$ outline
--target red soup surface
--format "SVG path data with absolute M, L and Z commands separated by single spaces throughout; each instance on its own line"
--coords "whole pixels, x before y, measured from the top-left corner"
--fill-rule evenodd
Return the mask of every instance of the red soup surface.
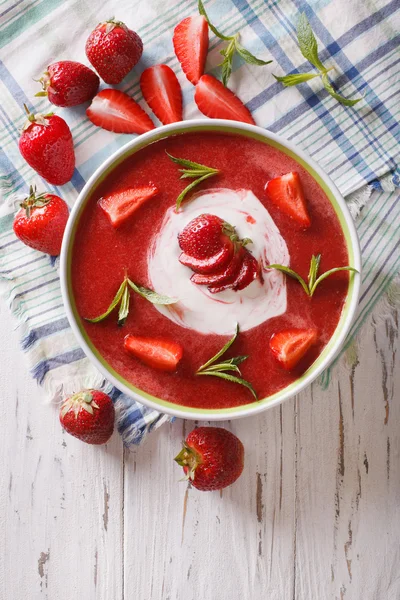
M 240 136 L 208 132 L 179 135 L 153 143 L 125 160 L 101 183 L 87 203 L 78 225 L 72 252 L 72 284 L 77 310 L 82 319 L 81 323 L 93 344 L 109 365 L 126 380 L 140 389 L 159 398 L 181 405 L 207 409 L 226 408 L 256 402 L 248 389 L 237 384 L 214 377 L 198 377 L 195 371 L 225 344 L 229 336 L 202 333 L 180 326 L 164 316 L 148 301 L 132 293 L 129 314 L 124 327 L 118 327 L 115 312 L 104 321 L 94 324 L 84 321 L 104 312 L 110 304 L 126 272 L 135 283 L 150 287 L 147 255 L 151 241 L 160 229 L 164 216 L 188 182 L 180 180 L 178 166 L 171 161 L 165 152 L 219 169 L 220 174 L 201 184 L 195 191 L 211 188 L 250 189 L 269 211 L 288 247 L 291 267 L 306 279 L 312 254 L 321 254 L 320 272 L 349 263 L 345 240 L 336 214 L 324 192 L 298 163 L 277 149 L 256 140 Z M 349 275 L 345 270 L 323 281 L 310 300 L 298 282 L 287 277 L 287 310 L 283 315 L 270 319 L 240 334 L 226 356 L 250 355 L 241 366 L 242 376 L 252 383 L 260 399 L 271 395 L 296 380 L 317 358 L 333 334 L 340 318 L 348 289 Z M 183 346 L 184 355 L 175 373 L 155 371 L 124 351 L 124 337 L 128 334 L 166 338 L 177 341 Z M 307 230 L 302 229 L 268 200 L 264 190 L 266 181 L 291 171 L 297 171 L 300 175 L 312 223 Z M 283 370 L 269 349 L 269 341 L 273 333 L 292 327 L 309 327 L 318 329 L 318 342 L 292 371 Z M 128 187 L 154 183 L 161 192 L 145 203 L 118 229 L 113 228 L 97 202 L 101 197 Z

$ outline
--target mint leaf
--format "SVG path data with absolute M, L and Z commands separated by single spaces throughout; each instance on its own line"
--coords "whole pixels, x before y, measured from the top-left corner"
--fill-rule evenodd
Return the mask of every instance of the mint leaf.
M 118 321 L 117 323 L 120 327 L 124 325 L 129 313 L 129 303 L 130 297 L 129 290 L 128 286 L 125 286 L 122 297 L 119 311 L 118 316 Z
M 364 98 L 351 99 L 347 99 L 336 92 L 329 81 L 327 74 L 323 74 L 322 79 L 324 87 L 331 96 L 335 99 L 342 104 L 346 106 L 353 106 L 362 100 Z
M 258 400 L 257 395 L 251 383 L 243 379 L 244 378 L 234 376 L 224 372 L 215 371 L 211 372 L 207 371 L 208 372 L 198 372 L 197 375 L 208 375 L 218 377 L 244 386 L 249 389 L 256 400 Z
M 297 280 L 302 286 L 307 295 L 311 295 L 309 293 L 308 285 L 307 284 L 301 276 L 287 266 L 275 264 L 271 264 L 266 267 L 268 269 L 275 269 L 285 273 L 287 275 Z
M 355 268 L 348 266 L 344 266 L 346 267 L 340 267 L 331 269 L 325 272 L 318 277 L 314 283 L 312 287 L 310 285 L 310 296 L 314 295 L 315 290 L 319 284 L 320 283 L 325 279 L 331 275 L 337 272 L 344 271 L 348 271 L 356 273 L 358 273 L 358 272 Z
M 223 62 L 218 65 L 222 67 L 221 68 L 222 82 L 226 87 L 232 71 L 232 64 L 233 58 L 235 51 L 235 38 L 233 38 L 225 49 L 221 50 L 220 53 L 224 58 Z
M 321 256 L 320 254 L 316 255 L 316 256 L 312 255 L 308 277 L 308 286 L 309 290 L 311 290 L 315 283 L 318 273 L 320 262 Z
M 224 345 L 222 349 L 198 369 L 198 373 L 199 372 L 205 369 L 218 360 L 230 347 L 234 342 L 236 339 L 239 332 L 239 326 L 240 325 L 236 324 L 235 332 L 232 338 Z
M 273 77 L 279 82 L 283 83 L 284 86 L 288 87 L 298 85 L 298 84 L 312 79 L 321 75 L 318 73 L 305 73 L 303 74 L 292 74 L 285 76 L 277 76 L 273 74 Z
M 299 18 L 297 30 L 297 34 L 300 50 L 304 57 L 320 71 L 324 71 L 324 66 L 320 60 L 318 54 L 318 44 L 305 13 L 302 13 Z
M 227 41 L 232 39 L 232 37 L 226 36 L 219 31 L 211 22 L 207 14 L 203 4 L 202 0 L 198 0 L 198 8 L 199 14 L 203 15 L 206 18 L 208 25 L 213 33 L 219 38 Z
M 129 285 L 134 291 L 147 300 L 153 304 L 164 305 L 169 305 L 177 302 L 177 298 L 173 298 L 163 295 L 161 295 L 154 291 L 145 287 L 136 284 L 129 279 L 127 281 Z
M 166 152 L 169 158 L 175 163 L 185 168 L 180 169 L 181 175 L 180 179 L 193 178 L 197 179 L 188 185 L 178 196 L 176 202 L 176 210 L 178 211 L 184 199 L 189 192 L 201 182 L 219 173 L 217 169 L 213 168 L 185 159 L 175 157 Z
M 239 55 L 244 59 L 246 63 L 251 64 L 262 66 L 269 64 L 273 62 L 272 60 L 266 61 L 264 61 L 256 57 L 252 54 L 237 41 L 237 38 L 235 41 L 235 48 Z
M 121 300 L 121 299 L 126 288 L 127 283 L 125 279 L 124 279 L 117 292 L 113 300 L 106 311 L 97 317 L 91 319 L 86 317 L 85 320 L 92 323 L 96 323 L 101 321 L 108 317 L 111 313 L 117 306 Z

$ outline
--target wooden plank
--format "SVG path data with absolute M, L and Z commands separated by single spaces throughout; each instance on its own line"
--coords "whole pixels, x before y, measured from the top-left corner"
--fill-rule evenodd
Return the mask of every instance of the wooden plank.
M 115 434 L 109 444 L 101 448 L 87 445 L 62 432 L 58 419 L 57 406 L 44 404 L 42 393 L 28 376 L 23 355 L 18 347 L 18 335 L 3 303 L 0 314 L 0 396 L 2 403 L 1 431 L 0 498 L 1 529 L 4 533 L 0 560 L 4 560 L 0 585 L 0 598 L 17 598 L 70 600 L 74 598 L 118 600 L 122 598 L 122 536 L 121 523 L 122 501 L 122 449 L 119 436 Z

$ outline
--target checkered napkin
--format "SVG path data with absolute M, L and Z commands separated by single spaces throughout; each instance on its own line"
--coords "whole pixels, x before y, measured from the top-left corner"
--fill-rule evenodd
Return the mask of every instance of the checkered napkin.
M 399 54 L 400 6 L 398 0 L 309 0 L 209 0 L 204 3 L 212 22 L 227 36 L 240 31 L 242 44 L 258 57 L 273 60 L 273 64 L 263 67 L 247 65 L 238 57 L 234 62 L 230 86 L 249 107 L 258 125 L 280 134 L 305 150 L 326 170 L 346 197 L 357 221 L 364 259 L 363 283 L 359 313 L 352 330 L 353 335 L 397 271 L 399 261 L 400 227 L 399 174 L 397 170 L 399 151 Z M 172 48 L 172 30 L 181 19 L 197 12 L 197 1 L 159 0 L 106 0 L 100 3 L 89 0 L 7 0 L 0 3 L 0 181 L 1 189 L 0 222 L 0 277 L 8 302 L 20 325 L 23 349 L 27 355 L 32 375 L 52 398 L 85 387 L 101 387 L 112 395 L 118 412 L 118 427 L 125 444 L 139 443 L 149 431 L 162 423 L 165 417 L 136 403 L 108 384 L 92 366 L 74 339 L 63 308 L 56 260 L 23 246 L 12 233 L 13 204 L 17 195 L 27 193 L 29 184 L 37 183 L 39 190 L 55 191 L 72 206 L 85 182 L 97 167 L 131 137 L 109 133 L 95 127 L 86 119 L 84 106 L 56 111 L 68 122 L 74 137 L 77 165 L 71 182 L 61 188 L 53 188 L 37 177 L 20 156 L 17 143 L 24 120 L 22 106 L 25 102 L 33 112 L 49 112 L 47 99 L 33 97 L 38 88 L 33 81 L 53 60 L 70 59 L 87 63 L 83 48 L 88 34 L 97 23 L 112 16 L 123 20 L 141 35 L 145 50 L 142 59 L 120 86 L 146 108 L 140 92 L 138 78 L 144 67 L 166 62 L 177 74 L 183 89 L 185 119 L 200 117 L 193 100 L 193 88 L 183 75 Z M 354 108 L 344 107 L 327 94 L 318 78 L 293 88 L 285 88 L 271 76 L 308 71 L 313 67 L 302 57 L 296 42 L 296 24 L 302 10 L 306 14 L 318 41 L 322 61 L 333 68 L 332 81 L 343 96 L 353 98 L 363 95 L 365 99 Z M 210 32 L 210 46 L 206 71 L 218 76 L 222 42 Z

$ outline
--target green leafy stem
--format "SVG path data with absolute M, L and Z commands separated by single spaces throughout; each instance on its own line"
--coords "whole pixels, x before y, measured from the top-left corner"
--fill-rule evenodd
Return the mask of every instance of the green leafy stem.
M 277 264 L 272 264 L 265 267 L 268 269 L 276 269 L 297 280 L 301 285 L 308 296 L 312 297 L 318 285 L 325 279 L 336 272 L 347 271 L 358 273 L 358 272 L 355 268 L 348 266 L 332 268 L 318 276 L 319 267 L 321 258 L 320 254 L 316 255 L 312 255 L 307 282 L 297 273 L 293 270 L 286 266 Z
M 222 72 L 222 81 L 225 87 L 227 86 L 232 70 L 232 63 L 235 53 L 238 53 L 246 63 L 261 66 L 263 66 L 271 63 L 273 61 L 264 61 L 256 57 L 239 43 L 239 32 L 232 36 L 227 36 L 221 33 L 211 22 L 204 7 L 202 0 L 198 0 L 198 9 L 200 14 L 204 16 L 212 32 L 219 38 L 228 42 L 228 45 L 219 52 L 223 57 L 222 63 L 220 64 Z
M 177 299 L 162 295 L 161 295 L 150 289 L 136 284 L 132 281 L 126 275 L 110 305 L 105 312 L 94 318 L 85 318 L 86 321 L 93 323 L 97 323 L 104 320 L 119 306 L 117 325 L 119 326 L 123 326 L 129 314 L 130 294 L 131 290 L 147 300 L 153 304 L 166 305 L 172 304 L 177 302 Z
M 232 338 L 225 344 L 221 350 L 205 363 L 197 370 L 196 375 L 200 376 L 205 375 L 217 377 L 235 383 L 239 384 L 248 388 L 256 400 L 259 400 L 253 387 L 249 382 L 242 378 L 239 366 L 249 357 L 246 355 L 239 356 L 224 360 L 221 362 L 217 362 L 227 351 L 232 345 L 238 336 L 239 330 L 239 326 L 237 323 L 235 332 Z M 230 374 L 235 373 L 240 376 Z
M 176 202 L 176 210 L 178 211 L 187 194 L 195 187 L 202 182 L 213 176 L 217 175 L 219 172 L 217 169 L 210 167 L 185 159 L 177 158 L 166 152 L 169 158 L 175 163 L 183 167 L 180 171 L 182 174 L 180 179 L 186 179 L 191 178 L 195 179 L 178 195 Z
M 294 86 L 317 77 L 321 77 L 324 87 L 328 93 L 340 103 L 347 106 L 354 106 L 364 98 L 348 99 L 337 93 L 331 84 L 327 75 L 329 71 L 333 70 L 334 67 L 326 68 L 321 61 L 318 54 L 318 45 L 314 34 L 305 14 L 301 13 L 297 29 L 297 36 L 300 50 L 303 56 L 317 69 L 317 73 L 292 74 L 284 76 L 279 76 L 273 75 L 277 81 L 281 82 L 285 87 Z

